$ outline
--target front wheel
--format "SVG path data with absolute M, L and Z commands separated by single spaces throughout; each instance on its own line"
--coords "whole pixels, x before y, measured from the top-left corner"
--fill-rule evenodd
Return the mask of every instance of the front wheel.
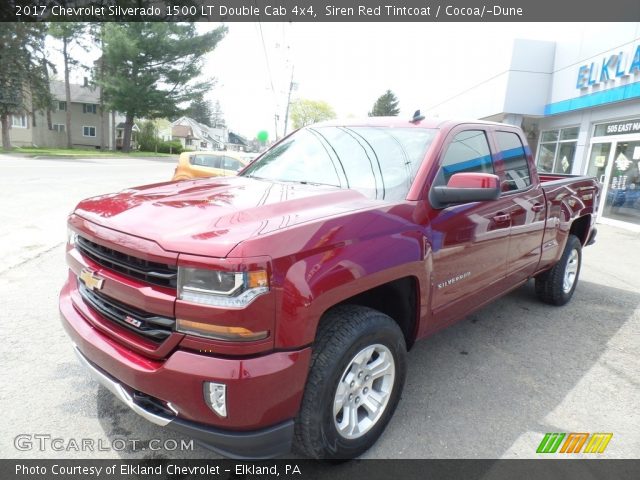
M 406 373 L 406 348 L 404 336 L 396 322 L 385 314 L 369 308 L 357 306 L 339 306 L 330 311 L 323 320 L 316 337 L 309 375 L 303 398 L 301 409 L 296 420 L 295 450 L 313 458 L 344 459 L 357 457 L 373 445 L 388 423 L 399 401 Z
M 581 264 L 581 252 L 582 246 L 580 241 L 575 235 L 569 235 L 564 251 L 559 261 L 549 270 L 539 275 L 535 279 L 535 289 L 539 298 L 546 303 L 559 306 L 566 304 L 572 297 L 578 282 Z

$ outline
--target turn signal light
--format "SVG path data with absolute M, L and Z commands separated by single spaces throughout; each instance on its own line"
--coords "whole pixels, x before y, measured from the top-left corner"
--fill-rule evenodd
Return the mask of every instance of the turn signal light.
M 177 331 L 187 334 L 191 334 L 203 337 L 220 340 L 231 341 L 252 341 L 264 339 L 268 336 L 268 331 L 255 332 L 243 327 L 214 325 L 206 323 L 181 319 L 177 319 Z

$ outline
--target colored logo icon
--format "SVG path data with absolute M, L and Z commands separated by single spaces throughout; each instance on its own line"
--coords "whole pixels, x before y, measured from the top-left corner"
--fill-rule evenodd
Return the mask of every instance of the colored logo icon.
M 538 447 L 535 453 L 587 453 L 600 454 L 604 452 L 614 433 L 580 433 L 572 432 L 570 433 L 546 433 Z

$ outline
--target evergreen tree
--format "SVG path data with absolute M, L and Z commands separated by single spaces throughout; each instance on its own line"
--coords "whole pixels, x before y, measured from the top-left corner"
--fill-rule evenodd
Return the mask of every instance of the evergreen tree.
M 398 109 L 399 102 L 398 100 L 391 90 L 387 90 L 383 95 L 378 98 L 374 104 L 372 111 L 367 114 L 371 117 L 382 116 L 397 116 L 399 113 L 399 107 Z
M 216 101 L 213 107 L 211 115 L 211 126 L 215 128 L 225 128 L 226 124 L 220 103 Z
M 188 116 L 200 123 L 209 126 L 214 126 L 211 124 L 212 120 L 212 115 L 211 102 L 204 99 L 203 96 L 199 96 L 198 98 L 194 99 L 189 107 L 186 112 Z
M 207 33 L 198 35 L 194 24 L 172 23 L 131 22 L 127 23 L 109 23 L 105 25 L 103 58 L 107 74 L 100 81 L 107 106 L 125 114 L 125 126 L 123 136 L 123 151 L 129 151 L 132 127 L 135 117 L 153 118 L 174 116 L 181 111 L 180 104 L 188 103 L 202 96 L 212 86 L 212 81 L 196 81 L 201 72 L 203 55 L 213 50 L 226 33 L 226 27 L 219 27 Z
M 52 103 L 50 90 L 48 82 L 48 69 L 52 67 L 47 59 L 45 49 L 46 25 L 39 23 L 15 22 L 6 22 L 0 29 L 0 121 L 2 133 L 2 142 L 4 150 L 9 150 L 11 146 L 9 131 L 10 127 L 10 115 L 15 114 L 25 113 L 39 109 L 48 108 Z

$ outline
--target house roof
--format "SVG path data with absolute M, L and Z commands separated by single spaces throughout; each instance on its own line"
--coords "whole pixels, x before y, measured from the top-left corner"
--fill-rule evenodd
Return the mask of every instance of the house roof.
M 100 87 L 85 86 L 78 84 L 70 84 L 70 91 L 71 101 L 77 103 L 100 103 Z M 51 82 L 51 92 L 54 98 L 57 100 L 65 101 L 66 97 L 65 90 L 65 85 L 63 81 L 55 80 Z
M 189 126 L 183 125 L 173 125 L 172 128 L 172 136 L 174 137 L 185 138 L 193 138 L 193 134 L 192 130 Z
M 116 125 L 116 130 L 122 129 L 122 131 L 125 127 L 125 123 L 123 122 L 121 122 Z M 134 123 L 132 126 L 132 131 L 138 131 L 140 130 L 136 124 Z
M 178 126 L 188 129 L 191 133 L 192 137 L 214 143 L 221 147 L 224 145 L 224 138 L 220 138 L 223 131 L 220 129 L 215 129 L 200 123 L 189 117 L 184 116 L 171 123 L 172 125 L 173 133 Z M 173 136 L 184 137 L 184 135 L 174 133 Z
M 248 146 L 248 140 L 244 137 L 238 134 L 231 132 L 229 132 L 229 143 L 242 145 L 247 146 Z

